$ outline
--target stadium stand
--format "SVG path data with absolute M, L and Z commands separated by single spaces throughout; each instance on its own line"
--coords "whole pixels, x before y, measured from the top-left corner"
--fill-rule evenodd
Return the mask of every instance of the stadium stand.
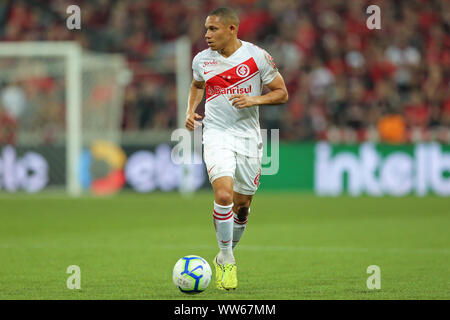
M 192 42 L 192 55 L 205 48 L 203 22 L 208 12 L 214 8 L 227 5 L 239 10 L 241 20 L 240 39 L 258 43 L 272 54 L 286 82 L 290 95 L 289 103 L 281 107 L 261 107 L 261 124 L 263 128 L 280 128 L 281 138 L 288 141 L 311 140 L 327 140 L 335 142 L 383 141 L 392 143 L 435 140 L 450 143 L 450 2 L 432 0 L 388 1 L 288 0 L 283 1 L 253 0 L 204 1 L 194 0 L 170 1 L 111 1 L 101 0 L 67 1 L 63 0 L 33 1 L 14 0 L 0 2 L 0 41 L 51 40 L 77 40 L 85 48 L 93 51 L 125 53 L 134 76 L 126 91 L 122 125 L 123 131 L 142 130 L 150 128 L 172 129 L 176 128 L 175 76 L 158 72 L 149 61 L 164 56 L 172 49 L 174 39 L 187 34 Z M 38 90 L 49 90 L 59 85 L 38 78 L 35 82 L 18 84 L 16 88 L 6 87 L 0 83 L 0 122 L 5 124 L 0 131 L 0 141 L 14 142 L 10 129 L 20 117 L 20 108 L 8 108 L 8 100 L 18 101 L 22 94 L 39 96 Z M 75 32 L 65 28 L 66 9 L 69 4 L 79 4 L 82 16 L 82 29 Z M 370 30 L 365 26 L 368 15 L 365 10 L 370 3 L 380 5 L 382 30 Z M 63 117 L 62 113 L 49 110 L 42 116 Z

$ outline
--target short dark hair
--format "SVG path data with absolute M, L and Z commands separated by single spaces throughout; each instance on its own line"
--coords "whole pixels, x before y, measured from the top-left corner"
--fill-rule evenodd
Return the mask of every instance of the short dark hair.
M 221 18 L 231 24 L 238 26 L 240 22 L 237 13 L 233 9 L 226 7 L 222 7 L 216 9 L 211 12 L 208 16 L 216 16 Z

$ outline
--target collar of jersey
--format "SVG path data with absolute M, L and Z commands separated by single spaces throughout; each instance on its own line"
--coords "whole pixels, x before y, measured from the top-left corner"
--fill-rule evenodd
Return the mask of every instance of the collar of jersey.
M 234 56 L 235 56 L 240 49 L 244 46 L 244 41 L 243 41 L 239 39 L 237 39 L 241 42 L 241 46 L 234 52 L 233 53 L 233 54 L 228 57 L 225 57 L 222 55 L 217 51 L 216 52 L 217 55 L 221 58 L 225 60 L 229 60 Z

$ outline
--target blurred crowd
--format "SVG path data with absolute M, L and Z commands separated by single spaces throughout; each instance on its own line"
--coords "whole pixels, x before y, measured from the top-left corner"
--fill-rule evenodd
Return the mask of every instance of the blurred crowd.
M 191 0 L 139 0 L 121 1 L 99 0 L 69 1 L 65 0 L 29 1 L 3 1 L 0 5 L 0 37 L 1 41 L 44 40 L 78 40 L 88 50 L 125 54 L 134 77 L 126 89 L 122 123 L 122 130 L 171 129 L 176 127 L 176 94 L 174 69 L 164 68 L 158 62 L 173 56 L 175 39 L 186 34 L 192 42 L 192 56 L 207 47 L 204 38 L 204 21 L 208 13 L 217 7 L 228 6 L 237 10 L 240 18 L 239 38 L 259 45 L 271 53 L 286 83 L 291 100 L 283 106 L 265 106 L 260 109 L 262 128 L 280 128 L 281 139 L 292 141 L 325 139 L 350 142 L 372 140 L 399 142 L 434 139 L 450 142 L 450 1 L 442 0 L 358 0 L 352 1 L 330 0 L 213 0 L 209 1 Z M 67 7 L 73 3 L 81 7 L 82 30 L 70 31 L 66 28 Z M 381 29 L 369 29 L 365 23 L 371 14 L 366 12 L 367 7 L 374 4 L 381 8 Z

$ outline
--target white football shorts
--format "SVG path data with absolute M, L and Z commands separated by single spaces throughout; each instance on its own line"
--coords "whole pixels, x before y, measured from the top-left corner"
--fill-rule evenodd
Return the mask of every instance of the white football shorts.
M 203 136 L 204 154 L 204 159 L 208 173 L 209 179 L 211 183 L 218 178 L 225 176 L 229 176 L 233 178 L 234 184 L 233 190 L 238 193 L 246 195 L 253 195 L 257 190 L 260 183 L 262 154 L 262 150 L 253 156 L 245 155 L 245 152 L 241 152 L 235 147 L 241 145 L 241 138 L 227 135 L 222 133 L 220 136 L 211 134 Z

